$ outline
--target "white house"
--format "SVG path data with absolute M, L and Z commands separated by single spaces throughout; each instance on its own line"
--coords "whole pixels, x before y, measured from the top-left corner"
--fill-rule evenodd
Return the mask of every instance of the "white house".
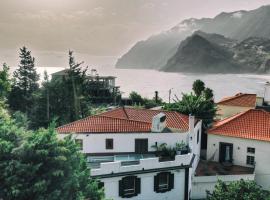
M 256 109 L 251 109 L 241 113 L 220 121 L 215 124 L 213 128 L 208 131 L 208 138 L 207 159 L 209 160 L 218 162 L 228 167 L 232 164 L 245 167 L 254 168 L 255 181 L 264 188 L 270 190 L 270 155 L 269 157 L 270 149 L 270 113 L 264 110 Z
M 176 112 L 128 108 L 119 108 L 97 115 L 88 117 L 60 127 L 57 129 L 60 138 L 72 133 L 76 139 L 81 145 L 83 153 L 87 154 L 91 169 L 91 176 L 99 179 L 104 186 L 106 198 L 112 199 L 116 200 L 126 198 L 145 200 L 152 199 L 163 200 L 188 199 L 191 191 L 191 177 L 195 170 L 199 161 L 201 133 L 201 121 L 195 120 L 194 117 L 180 114 Z M 188 148 L 169 159 L 158 155 L 155 147 L 163 143 L 170 147 L 175 147 L 177 143 L 185 143 Z

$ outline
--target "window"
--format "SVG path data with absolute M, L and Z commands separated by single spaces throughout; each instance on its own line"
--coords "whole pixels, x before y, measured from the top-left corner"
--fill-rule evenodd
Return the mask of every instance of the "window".
M 169 174 L 167 173 L 163 173 L 159 175 L 158 178 L 158 188 L 160 191 L 165 190 L 167 190 L 169 187 Z
M 169 172 L 162 172 L 158 174 L 154 177 L 154 191 L 158 193 L 163 193 L 172 190 L 174 187 L 174 174 L 172 174 Z
M 199 133 L 200 133 L 198 129 L 197 134 L 197 145 L 199 142 Z
M 254 165 L 255 163 L 255 157 L 253 156 L 247 156 L 246 164 L 249 165 Z
M 123 179 L 119 181 L 119 196 L 125 198 L 129 198 L 135 196 L 137 196 L 140 192 L 140 178 L 138 178 L 135 176 L 127 176 L 129 177 L 124 177 Z
M 80 150 L 83 150 L 83 140 L 81 139 L 75 139 L 75 142 L 78 146 Z
M 247 153 L 255 154 L 255 148 L 249 147 L 247 147 Z
M 106 139 L 106 149 L 113 149 L 113 139 Z
M 135 153 L 140 154 L 144 154 L 148 153 L 148 139 L 135 139 Z

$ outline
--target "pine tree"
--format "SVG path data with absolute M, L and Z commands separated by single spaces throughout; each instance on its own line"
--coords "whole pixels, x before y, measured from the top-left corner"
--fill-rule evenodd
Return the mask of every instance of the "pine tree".
M 20 54 L 19 56 L 21 60 L 20 61 L 19 67 L 14 73 L 15 82 L 14 82 L 13 86 L 9 100 L 10 107 L 15 111 L 20 111 L 28 114 L 29 113 L 31 109 L 31 105 L 33 104 L 33 98 L 34 98 L 33 94 L 37 91 L 39 87 L 38 83 L 39 79 L 39 76 L 36 71 L 35 64 L 35 58 L 31 56 L 31 51 L 30 51 L 25 47 L 24 47 L 20 49 Z
M 9 68 L 4 62 L 3 67 L 3 68 L 4 69 L 0 70 L 0 101 L 5 101 L 11 89 L 11 81 L 9 77 Z

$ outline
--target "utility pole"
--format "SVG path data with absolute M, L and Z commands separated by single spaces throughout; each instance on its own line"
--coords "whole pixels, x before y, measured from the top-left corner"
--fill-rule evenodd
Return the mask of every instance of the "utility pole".
M 169 105 L 171 102 L 171 93 L 173 88 L 170 88 L 169 91 Z
M 155 91 L 155 103 L 158 103 L 158 91 Z

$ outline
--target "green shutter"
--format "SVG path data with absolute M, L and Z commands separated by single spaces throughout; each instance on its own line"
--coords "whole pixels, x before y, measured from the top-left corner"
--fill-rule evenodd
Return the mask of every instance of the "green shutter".
M 135 182 L 136 180 L 135 185 L 136 194 L 140 194 L 141 192 L 141 179 L 136 177 Z
M 122 197 L 124 196 L 123 189 L 123 185 L 122 180 L 119 180 L 119 196 Z
M 154 175 L 154 191 L 158 193 L 159 192 L 158 189 L 158 173 L 155 177 Z
M 169 187 L 170 191 L 172 189 L 174 189 L 174 174 L 170 173 L 169 176 Z

